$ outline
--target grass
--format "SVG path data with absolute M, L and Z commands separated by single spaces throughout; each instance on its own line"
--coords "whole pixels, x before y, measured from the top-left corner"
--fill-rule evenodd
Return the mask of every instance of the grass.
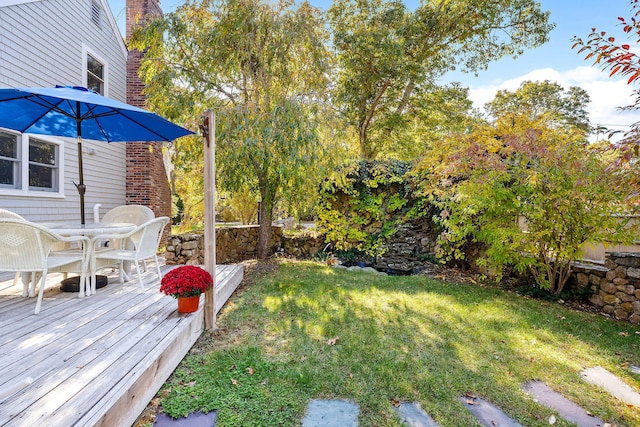
M 467 392 L 489 400 L 524 426 L 547 426 L 550 415 L 558 417 L 557 427 L 571 425 L 521 391 L 522 384 L 537 378 L 598 417 L 617 426 L 640 426 L 640 411 L 621 402 L 581 380 L 580 370 L 599 365 L 619 376 L 638 391 L 640 379 L 626 369 L 627 364 L 640 365 L 640 328 L 596 315 L 572 311 L 557 303 L 530 299 L 508 292 L 478 285 L 447 283 L 422 277 L 389 277 L 338 270 L 309 262 L 284 262 L 274 271 L 255 280 L 238 295 L 234 295 L 218 319 L 218 332 L 204 335 L 160 392 L 162 410 L 175 418 L 197 410 L 217 410 L 218 426 L 299 426 L 310 398 L 347 399 L 360 405 L 359 426 L 401 426 L 392 406 L 395 401 L 417 401 L 442 427 L 479 426 L 457 399 Z

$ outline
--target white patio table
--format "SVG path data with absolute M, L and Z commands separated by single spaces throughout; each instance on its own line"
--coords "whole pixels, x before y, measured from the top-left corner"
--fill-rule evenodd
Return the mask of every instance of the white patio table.
M 38 222 L 38 224 L 43 226 L 62 236 L 86 236 L 91 238 L 103 234 L 125 234 L 135 229 L 137 225 L 128 223 L 90 223 L 82 224 L 78 222 Z M 79 285 L 79 297 L 91 295 L 91 286 L 86 286 L 86 293 L 84 292 L 85 286 Z M 96 280 L 94 268 L 87 277 L 91 280 Z M 93 251 L 96 248 L 90 248 L 90 255 L 93 263 Z

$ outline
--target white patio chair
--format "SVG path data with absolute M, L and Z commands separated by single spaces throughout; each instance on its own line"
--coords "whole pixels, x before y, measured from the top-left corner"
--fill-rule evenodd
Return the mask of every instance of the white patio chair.
M 104 223 L 127 223 L 137 225 L 141 225 L 155 218 L 154 212 L 146 206 L 140 205 L 124 205 L 113 208 L 106 212 L 101 222 Z M 98 246 L 108 246 L 112 248 L 121 248 L 132 249 L 133 246 L 129 240 L 112 240 L 107 242 L 98 242 Z M 125 263 L 124 266 L 127 273 L 130 271 L 130 263 Z M 143 268 L 146 273 L 146 262 L 143 261 Z
M 165 226 L 169 221 L 169 217 L 158 217 L 139 226 L 134 230 L 125 234 L 107 234 L 95 236 L 93 242 L 97 242 L 114 239 L 130 239 L 133 245 L 133 249 L 119 248 L 109 248 L 99 251 L 93 251 L 91 267 L 92 281 L 91 279 L 92 293 L 95 293 L 95 273 L 97 269 L 117 265 L 119 269 L 121 282 L 129 279 L 126 275 L 123 266 L 124 261 L 129 261 L 135 264 L 141 291 L 145 292 L 145 289 L 139 265 L 140 261 L 153 258 L 155 260 L 158 277 L 161 278 L 161 274 L 157 252 L 159 245 Z
M 8 218 L 15 219 L 24 220 L 24 218 L 18 214 L 8 210 L 0 208 L 0 218 Z M 14 278 L 13 286 L 17 285 L 18 281 L 20 280 L 21 272 L 16 272 Z M 28 287 L 26 285 L 24 286 L 23 287 L 23 297 L 27 296 Z
M 122 206 L 119 206 L 106 212 L 102 219 L 101 223 L 128 223 L 137 225 L 141 225 L 155 218 L 154 212 L 148 207 L 140 205 L 126 205 Z
M 64 237 L 52 232 L 44 227 L 24 220 L 0 218 L 0 270 L 6 271 L 25 272 L 33 273 L 29 292 L 29 296 L 35 296 L 35 289 L 38 273 L 42 275 L 35 311 L 35 315 L 40 312 L 46 281 L 46 277 L 49 272 L 80 271 L 81 275 L 80 283 L 84 285 L 90 259 L 89 255 L 92 241 L 87 237 L 82 236 L 70 237 Z M 56 256 L 50 256 L 51 250 L 54 245 L 61 242 L 70 243 L 80 243 L 82 248 L 79 252 Z

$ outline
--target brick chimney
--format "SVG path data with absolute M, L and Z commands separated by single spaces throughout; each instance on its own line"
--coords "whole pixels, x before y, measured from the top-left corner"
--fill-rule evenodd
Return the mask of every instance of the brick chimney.
M 171 194 L 163 159 L 161 142 L 153 143 L 144 143 L 126 143 L 126 204 L 138 204 L 147 206 L 153 210 L 156 216 L 166 216 L 171 217 Z M 126 0 L 126 39 L 130 39 L 134 27 L 142 25 L 150 18 L 162 16 L 162 12 L 158 0 Z M 145 108 L 146 97 L 143 93 L 144 85 L 138 76 L 138 70 L 143 56 L 141 52 L 129 49 L 127 64 L 127 103 L 134 106 Z M 166 236 L 170 228 L 164 231 Z

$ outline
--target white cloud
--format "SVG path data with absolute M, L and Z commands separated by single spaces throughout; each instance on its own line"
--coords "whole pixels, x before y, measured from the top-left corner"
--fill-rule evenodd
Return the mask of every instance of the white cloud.
M 528 80 L 537 81 L 549 80 L 560 84 L 567 88 L 571 86 L 579 86 L 586 90 L 591 100 L 587 108 L 590 121 L 593 125 L 602 125 L 608 128 L 618 130 L 627 130 L 628 126 L 640 120 L 640 112 L 619 111 L 620 107 L 634 104 L 633 87 L 626 84 L 627 78 L 609 78 L 607 73 L 592 67 L 580 67 L 562 72 L 549 68 L 537 69 L 516 78 L 504 81 L 498 84 L 487 85 L 478 87 L 470 86 L 469 95 L 476 108 L 482 108 L 486 102 L 491 101 L 498 90 L 506 89 L 510 91 L 515 91 L 521 83 Z

